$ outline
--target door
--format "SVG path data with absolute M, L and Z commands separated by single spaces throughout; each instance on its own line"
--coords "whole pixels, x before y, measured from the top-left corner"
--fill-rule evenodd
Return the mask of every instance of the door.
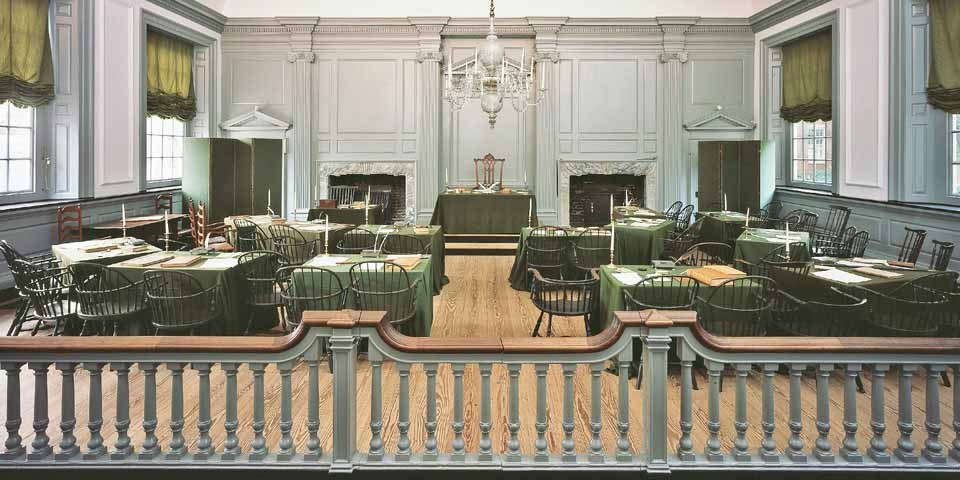
M 697 205 L 698 211 L 708 211 L 721 203 L 721 168 L 722 142 L 712 141 L 700 141 L 698 145 L 698 178 Z

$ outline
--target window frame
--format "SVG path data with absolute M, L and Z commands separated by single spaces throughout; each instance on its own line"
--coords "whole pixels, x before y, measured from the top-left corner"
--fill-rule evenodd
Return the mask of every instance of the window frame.
M 797 123 L 785 122 L 786 150 L 785 183 L 789 186 L 799 188 L 829 191 L 834 192 L 837 184 L 837 170 L 836 151 L 837 153 L 835 138 L 836 129 L 831 118 L 831 135 L 823 138 L 830 138 L 830 150 L 831 154 L 830 163 L 831 167 L 830 170 L 831 180 L 829 183 L 811 182 L 794 179 L 794 144 L 793 127 Z M 807 123 L 816 123 L 814 122 L 804 122 Z
M 946 114 L 947 120 L 946 136 L 947 168 L 947 173 L 946 177 L 947 181 L 945 197 L 948 203 L 960 203 L 960 182 L 954 183 L 953 179 L 955 168 L 960 168 L 960 113 L 952 114 Z
M 181 144 L 181 163 L 180 170 L 181 176 L 176 178 L 153 180 L 148 180 L 149 168 L 149 163 L 151 159 L 148 148 L 144 150 L 143 175 L 145 184 L 148 189 L 180 185 L 182 183 L 183 167 L 182 161 L 183 157 L 183 149 Z M 183 134 L 182 138 L 186 138 L 190 137 L 192 122 L 186 121 L 180 121 L 183 125 Z M 149 136 L 154 135 L 160 137 L 176 137 L 176 135 L 156 134 L 151 134 L 146 126 L 150 117 L 149 115 L 145 124 L 144 137 L 146 141 Z M 152 157 L 156 160 L 161 160 L 168 157 Z M 148 146 L 149 147 L 149 142 L 146 142 Z
M 142 9 L 141 33 L 141 58 L 146 58 L 146 40 L 148 28 L 194 43 L 194 68 L 193 73 L 194 91 L 200 91 L 196 66 L 196 52 L 198 48 L 206 49 L 208 58 L 207 68 L 208 72 L 217 72 L 216 58 L 217 44 L 218 40 L 149 11 Z M 182 175 L 179 179 L 156 181 L 147 181 L 147 116 L 146 99 L 147 83 L 146 60 L 141 63 L 140 134 L 140 177 L 141 191 L 170 187 L 179 187 L 182 183 Z M 217 98 L 216 85 L 212 75 L 206 75 L 207 85 L 202 86 L 207 98 L 202 106 L 198 101 L 198 111 L 206 111 L 210 118 L 215 118 L 216 106 L 215 99 Z M 196 132 L 194 121 L 185 122 L 185 138 L 193 137 Z M 205 136 L 213 136 L 216 125 L 210 124 Z M 183 164 L 181 164 L 181 176 L 183 173 Z
M 47 106 L 33 107 L 31 150 L 31 168 L 33 175 L 32 189 L 28 191 L 8 192 L 0 192 L 0 205 L 5 205 L 41 201 L 51 198 L 51 193 L 48 186 L 44 185 L 44 180 L 49 181 L 49 171 L 45 170 L 44 159 L 49 158 L 44 133 L 48 125 L 47 119 Z
M 780 118 L 782 131 L 775 130 L 775 125 L 771 122 L 769 113 L 779 111 L 779 105 L 772 105 L 773 99 L 780 97 L 780 92 L 775 98 L 768 82 L 764 81 L 761 100 L 765 120 L 762 124 L 761 138 L 775 139 L 779 146 L 778 173 L 781 177 L 777 183 L 780 186 L 821 191 L 837 195 L 840 176 L 840 165 L 843 160 L 839 154 L 843 131 L 839 127 L 844 124 L 840 109 L 833 105 L 831 120 L 833 125 L 831 138 L 832 148 L 832 168 L 830 185 L 805 182 L 797 182 L 792 180 L 793 145 L 792 124 Z M 838 12 L 834 10 L 802 24 L 759 41 L 761 54 L 763 58 L 762 67 L 764 72 L 771 73 L 770 50 L 779 50 L 782 45 L 791 41 L 814 34 L 828 28 L 831 29 L 831 53 L 833 102 L 837 101 L 837 95 L 840 90 L 839 61 L 839 49 Z M 781 85 L 777 84 L 776 88 L 781 89 Z

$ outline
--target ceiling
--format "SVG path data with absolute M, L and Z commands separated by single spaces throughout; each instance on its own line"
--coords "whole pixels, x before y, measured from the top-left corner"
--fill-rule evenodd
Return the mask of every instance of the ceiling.
M 203 4 L 229 17 L 265 17 L 288 16 L 349 17 L 397 17 L 420 16 L 480 17 L 488 16 L 488 0 L 247 0 L 198 0 Z M 772 0 L 533 0 L 500 0 L 496 6 L 497 17 L 557 16 L 570 17 L 630 17 L 647 18 L 663 16 L 731 17 L 736 18 L 747 17 L 777 2 Z

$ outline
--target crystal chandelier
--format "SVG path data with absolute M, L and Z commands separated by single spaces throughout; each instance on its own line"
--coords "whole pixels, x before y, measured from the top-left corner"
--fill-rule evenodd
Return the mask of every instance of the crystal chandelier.
M 526 66 L 525 49 L 522 49 L 519 63 L 506 57 L 503 46 L 499 44 L 495 28 L 494 1 L 490 0 L 489 31 L 484 45 L 479 49 L 475 49 L 473 61 L 468 61 L 458 68 L 454 68 L 451 48 L 446 67 L 446 79 L 444 89 L 444 99 L 448 101 L 452 111 L 460 111 L 466 102 L 471 99 L 479 99 L 481 108 L 486 115 L 491 129 L 495 126 L 497 115 L 503 107 L 504 96 L 508 97 L 517 112 L 523 113 L 531 106 L 535 106 L 543 100 L 546 90 L 543 76 L 541 74 L 539 89 L 534 86 L 534 65 L 533 58 Z

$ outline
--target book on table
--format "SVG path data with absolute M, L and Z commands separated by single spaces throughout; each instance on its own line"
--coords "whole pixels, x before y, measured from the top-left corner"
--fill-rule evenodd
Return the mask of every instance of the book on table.
M 158 255 L 149 255 L 132 259 L 122 262 L 123 266 L 141 267 L 145 267 L 168 261 L 174 258 L 174 255 L 164 254 L 160 254 Z
M 182 268 L 191 266 L 203 261 L 203 257 L 197 256 L 179 256 L 169 260 L 159 265 L 163 268 Z
M 724 265 L 710 265 L 688 270 L 684 274 L 702 283 L 712 286 L 716 286 L 725 281 L 744 276 L 746 276 L 746 273 L 731 267 Z

